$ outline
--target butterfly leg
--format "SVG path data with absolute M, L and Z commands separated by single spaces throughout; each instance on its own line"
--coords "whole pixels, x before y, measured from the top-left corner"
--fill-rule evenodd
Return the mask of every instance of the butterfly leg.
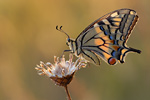
M 88 61 L 87 64 L 90 68 L 91 66 L 89 62 Z
M 71 52 L 71 50 L 64 50 L 61 55 L 60 57 L 61 59 L 64 54 L 64 52 Z

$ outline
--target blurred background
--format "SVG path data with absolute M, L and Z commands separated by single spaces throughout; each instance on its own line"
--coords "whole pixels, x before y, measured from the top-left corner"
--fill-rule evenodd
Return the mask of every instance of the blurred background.
M 53 62 L 53 57 L 61 55 L 63 50 L 68 48 L 66 45 L 66 35 L 60 32 L 55 29 L 56 25 L 63 25 L 63 29 L 73 38 L 76 38 L 82 30 L 86 27 L 92 22 L 102 16 L 108 13 L 117 9 L 124 8 L 130 8 L 136 10 L 140 18 L 129 40 L 128 41 L 127 45 L 141 50 L 142 52 L 140 55 L 135 53 L 133 54 L 131 53 L 127 55 L 125 64 L 118 64 L 114 66 L 110 66 L 101 60 L 101 66 L 96 66 L 90 63 L 90 67 L 80 69 L 76 74 L 73 80 L 69 85 L 69 89 L 71 96 L 73 100 L 150 100 L 150 67 L 149 63 L 150 57 L 150 50 L 149 39 L 150 35 L 148 29 L 150 25 L 150 18 L 149 20 L 150 12 L 150 0 L 82 0 L 38 0 L 0 0 L 0 100 L 66 100 L 67 98 L 65 91 L 63 87 L 56 86 L 48 77 L 44 76 L 39 76 L 34 68 L 40 61 L 47 62 Z M 68 58 L 67 53 L 66 54 L 66 58 Z

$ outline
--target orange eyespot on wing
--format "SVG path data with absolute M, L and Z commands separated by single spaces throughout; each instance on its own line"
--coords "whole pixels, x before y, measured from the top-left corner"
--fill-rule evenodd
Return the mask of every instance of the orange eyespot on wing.
M 112 57 L 111 56 L 108 60 L 108 62 L 111 66 L 112 65 L 116 64 L 116 59 Z

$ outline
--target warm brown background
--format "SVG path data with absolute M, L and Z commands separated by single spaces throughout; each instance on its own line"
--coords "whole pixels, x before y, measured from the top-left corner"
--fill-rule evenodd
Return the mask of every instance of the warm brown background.
M 53 55 L 60 56 L 63 50 L 69 48 L 65 45 L 66 41 L 66 36 L 55 29 L 55 25 L 64 25 L 63 29 L 73 38 L 76 38 L 81 31 L 88 25 L 93 21 L 107 13 L 117 9 L 124 8 L 131 8 L 137 11 L 140 19 L 131 36 L 128 42 L 128 46 L 134 47 L 142 50 L 142 54 L 129 54 L 126 58 L 126 62 L 123 64 L 118 64 L 115 66 L 111 66 L 107 65 L 104 61 L 101 61 L 101 66 L 95 66 L 91 63 L 91 67 L 87 67 L 86 69 L 82 69 L 77 72 L 76 76 L 69 86 L 69 89 L 73 100 L 150 100 L 150 43 L 149 39 L 150 35 L 150 0 L 38 0 L 0 0 L 0 100 L 66 100 L 66 95 L 63 88 L 57 86 L 48 78 L 43 76 L 39 76 L 34 68 L 41 60 L 45 62 L 49 61 L 53 63 Z

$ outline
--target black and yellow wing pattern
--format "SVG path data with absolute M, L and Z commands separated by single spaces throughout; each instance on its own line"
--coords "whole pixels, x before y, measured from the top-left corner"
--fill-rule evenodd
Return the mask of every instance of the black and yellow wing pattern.
M 127 46 L 126 43 L 131 33 L 131 32 L 135 25 L 138 19 L 138 16 L 134 10 L 128 9 L 121 9 L 117 10 L 107 14 L 100 18 L 95 21 L 81 32 L 79 36 L 75 39 L 77 47 L 76 49 L 77 51 L 77 55 L 82 55 L 83 57 L 84 58 L 95 63 L 96 65 L 100 65 L 100 58 L 101 58 L 109 64 L 112 65 L 116 64 L 119 60 L 120 63 L 124 63 L 124 59 L 127 53 L 133 51 L 131 52 L 135 52 L 140 53 L 141 51 Z

